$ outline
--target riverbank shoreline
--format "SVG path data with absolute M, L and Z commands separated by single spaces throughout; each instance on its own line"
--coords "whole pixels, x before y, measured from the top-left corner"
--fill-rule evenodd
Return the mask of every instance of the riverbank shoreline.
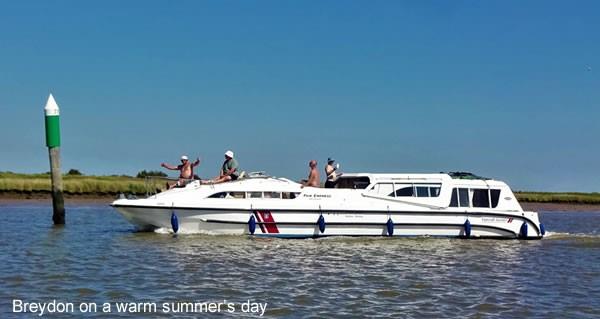
M 0 205 L 21 204 L 45 204 L 52 205 L 51 197 L 50 194 L 42 193 L 36 193 L 22 194 L 11 192 L 0 192 Z M 65 205 L 76 204 L 74 205 L 96 204 L 100 205 L 104 204 L 108 205 L 116 199 L 116 196 L 111 195 L 81 194 L 76 195 L 68 194 L 64 194 Z
M 520 202 L 520 203 L 524 211 L 533 211 L 538 212 L 542 211 L 549 212 L 547 211 L 558 212 L 600 212 L 600 204 L 584 204 L 562 203 L 550 203 L 528 202 Z
M 552 211 L 563 212 L 567 211 L 572 212 L 600 212 L 600 204 L 561 203 L 526 202 L 519 202 L 525 211 Z M 25 204 L 48 205 L 52 205 L 50 194 L 36 193 L 23 194 L 11 192 L 0 192 L 0 205 L 20 205 Z M 82 195 L 64 194 L 65 205 L 108 205 L 116 199 L 116 196 L 110 195 L 100 195 L 88 194 Z

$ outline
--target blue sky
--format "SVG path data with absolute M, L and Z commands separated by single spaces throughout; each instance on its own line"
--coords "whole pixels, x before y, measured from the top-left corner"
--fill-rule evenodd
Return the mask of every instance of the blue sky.
M 507 181 L 515 189 L 558 191 L 600 191 L 600 124 L 600 3 L 593 1 L 140 1 L 1 1 L 0 10 L 0 171 L 47 172 L 49 165 L 44 141 L 43 108 L 49 91 L 53 93 L 61 109 L 63 169 L 76 168 L 88 174 L 134 174 L 143 169 L 160 169 L 160 162 L 176 163 L 180 154 L 203 158 L 199 173 L 204 178 L 216 175 L 225 150 L 232 149 L 246 171 L 265 170 L 273 175 L 297 178 L 306 176 L 308 159 L 317 159 L 321 166 L 328 156 L 336 157 L 346 172 L 416 172 L 469 171 Z

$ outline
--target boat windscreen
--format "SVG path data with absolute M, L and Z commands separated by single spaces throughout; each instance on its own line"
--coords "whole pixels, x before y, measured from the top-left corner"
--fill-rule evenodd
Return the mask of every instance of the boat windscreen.
M 369 184 L 370 186 L 370 181 L 369 177 L 365 176 L 360 176 L 362 177 L 342 177 L 338 180 L 336 185 L 335 188 L 342 189 L 365 189 Z
M 477 180 L 488 180 L 492 179 L 490 178 L 479 176 L 469 172 L 448 172 L 447 174 L 450 176 L 454 179 L 458 179 Z

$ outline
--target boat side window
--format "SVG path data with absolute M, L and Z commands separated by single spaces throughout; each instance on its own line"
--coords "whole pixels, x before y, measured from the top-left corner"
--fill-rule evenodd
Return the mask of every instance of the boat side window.
M 273 198 L 280 199 L 281 197 L 281 193 L 279 192 L 264 192 L 264 198 Z
M 230 196 L 234 198 L 246 198 L 246 193 L 244 192 L 230 192 L 229 195 Z
M 470 206 L 469 199 L 469 189 L 467 188 L 459 188 L 458 191 L 459 204 L 460 206 L 458 207 L 468 207 Z
M 401 184 L 398 183 L 394 184 L 395 190 L 395 197 L 439 197 L 440 193 L 441 186 L 435 184 L 431 185 L 423 184 Z M 391 193 L 387 196 L 394 196 L 394 193 Z
M 414 187 L 413 185 L 399 184 L 395 184 L 395 196 L 398 197 L 413 197 L 414 195 Z
M 425 186 L 418 186 L 417 185 L 416 190 L 417 197 L 429 197 L 429 187 Z
M 501 190 L 499 189 L 490 189 L 491 206 L 492 208 L 496 208 L 498 205 Z
M 248 192 L 248 198 L 262 198 L 262 192 Z
M 213 194 L 208 197 L 209 198 L 225 198 L 227 196 L 227 192 L 219 192 L 214 194 Z
M 488 208 L 490 207 L 489 194 L 488 189 L 471 189 L 472 195 L 472 207 Z
M 300 193 L 292 192 L 283 192 L 282 194 L 282 198 L 285 199 L 296 199 L 299 194 Z
M 378 183 L 373 187 L 372 191 L 377 194 L 383 196 L 394 196 L 394 188 L 392 183 Z
M 451 201 L 450 202 L 449 207 L 458 207 L 458 190 L 457 188 L 453 188 L 452 191 Z

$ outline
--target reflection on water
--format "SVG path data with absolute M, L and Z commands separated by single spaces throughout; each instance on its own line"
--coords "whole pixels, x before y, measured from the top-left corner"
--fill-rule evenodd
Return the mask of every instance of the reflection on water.
M 600 313 L 596 305 L 600 295 L 600 237 L 598 232 L 600 213 L 548 213 L 541 216 L 551 235 L 540 241 L 407 238 L 402 239 L 341 237 L 312 240 L 289 240 L 231 236 L 179 235 L 137 232 L 110 208 L 99 206 L 69 208 L 66 228 L 50 227 L 50 208 L 41 206 L 0 206 L 0 261 L 6 268 L 0 275 L 0 302 L 2 318 L 11 317 L 10 302 L 14 297 L 29 301 L 50 300 L 108 302 L 123 301 L 168 302 L 197 301 L 268 302 L 266 316 L 279 317 L 421 317 L 452 318 L 465 316 L 484 317 L 598 317 Z

